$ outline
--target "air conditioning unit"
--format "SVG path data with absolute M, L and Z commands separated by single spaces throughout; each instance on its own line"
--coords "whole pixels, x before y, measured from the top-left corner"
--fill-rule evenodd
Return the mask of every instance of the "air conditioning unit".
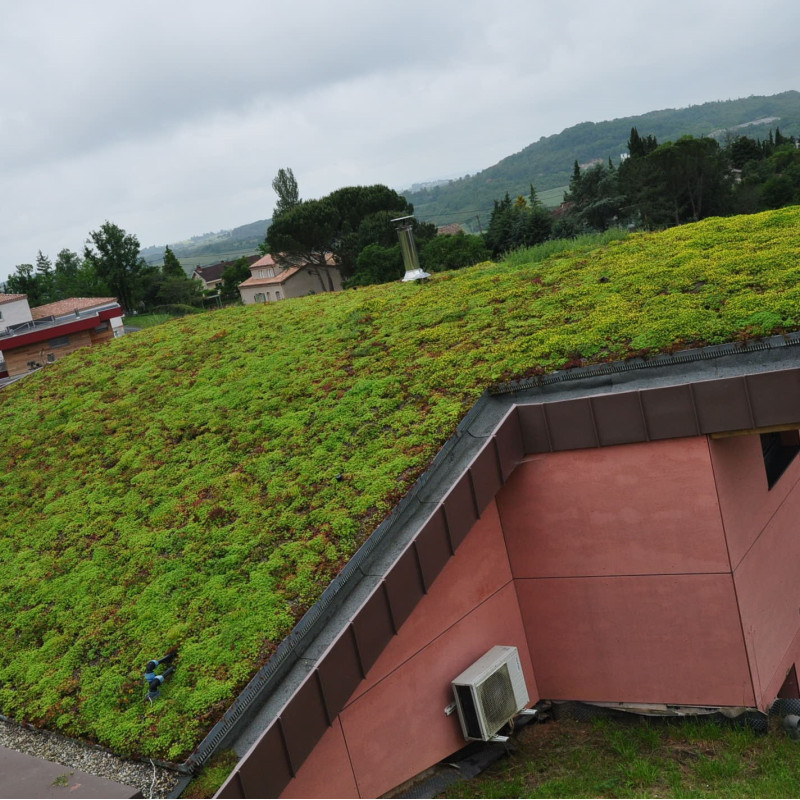
M 505 739 L 496 735 L 498 731 L 524 709 L 530 701 L 522 670 L 517 648 L 512 646 L 495 646 L 452 681 L 457 711 L 465 739 L 485 741 Z

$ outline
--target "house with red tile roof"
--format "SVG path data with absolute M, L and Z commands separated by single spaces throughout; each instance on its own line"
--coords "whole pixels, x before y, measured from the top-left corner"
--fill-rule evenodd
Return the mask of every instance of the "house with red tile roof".
M 437 235 L 441 236 L 444 235 L 456 235 L 464 232 L 463 227 L 458 222 L 449 224 L 437 227 Z
M 20 375 L 50 363 L 80 348 L 100 343 L 123 335 L 123 310 L 115 298 L 69 298 L 33 308 L 29 307 L 27 295 L 0 295 L 0 356 L 4 362 L 8 376 Z
M 246 304 L 273 302 L 285 299 L 341 290 L 342 286 L 341 274 L 331 254 L 327 257 L 326 265 L 303 263 L 291 265 L 268 254 L 261 258 L 250 266 L 251 277 L 239 285 L 242 302 Z
M 49 317 L 58 318 L 71 314 L 76 315 L 81 312 L 103 307 L 116 303 L 116 297 L 80 297 L 78 298 L 68 298 L 32 308 L 31 315 L 34 320 L 41 320 Z

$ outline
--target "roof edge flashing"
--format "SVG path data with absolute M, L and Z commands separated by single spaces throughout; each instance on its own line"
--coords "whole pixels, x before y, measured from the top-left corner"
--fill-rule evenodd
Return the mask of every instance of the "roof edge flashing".
M 768 337 L 750 342 L 735 342 L 654 355 L 650 358 L 637 357 L 632 359 L 607 362 L 562 370 L 496 384 L 487 390 L 490 395 L 499 395 L 530 391 L 565 383 L 607 378 L 601 385 L 607 385 L 614 382 L 614 376 L 651 369 L 656 370 L 683 364 L 690 365 L 699 362 L 715 360 L 725 357 L 739 357 L 767 351 L 776 351 L 800 345 L 800 331 L 787 334 Z

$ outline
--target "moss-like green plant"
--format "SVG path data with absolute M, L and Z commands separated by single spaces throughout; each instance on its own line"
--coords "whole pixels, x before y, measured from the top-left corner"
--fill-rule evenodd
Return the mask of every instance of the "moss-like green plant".
M 223 750 L 215 754 L 212 758 L 202 769 L 181 794 L 181 798 L 211 798 L 218 791 L 238 762 L 238 756 L 232 750 Z
M 396 284 L 187 316 L 70 356 L 0 392 L 0 532 L 0 713 L 127 752 L 178 760 L 189 753 L 383 517 L 412 485 L 485 387 L 499 381 L 578 364 L 795 330 L 800 322 L 800 252 L 795 244 L 800 208 L 759 215 L 712 220 L 658 234 L 636 235 L 598 247 L 583 243 L 529 262 L 519 253 L 510 264 L 487 263 L 415 284 Z M 176 670 L 152 705 L 145 699 L 144 664 L 177 648 Z

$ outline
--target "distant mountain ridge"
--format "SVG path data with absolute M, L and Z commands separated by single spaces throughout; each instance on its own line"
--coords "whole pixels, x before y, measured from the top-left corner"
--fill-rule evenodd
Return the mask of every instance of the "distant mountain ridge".
M 264 219 L 237 227 L 231 230 L 226 230 L 194 236 L 187 240 L 168 244 L 188 273 L 198 266 L 205 266 L 227 260 L 234 260 L 242 255 L 250 255 L 256 253 L 259 245 L 263 243 L 267 229 L 271 223 L 271 219 Z M 156 245 L 144 248 L 139 252 L 148 264 L 162 264 L 166 245 Z
M 413 205 L 418 219 L 442 225 L 456 223 L 476 232 L 487 223 L 494 201 L 502 198 L 506 192 L 511 196 L 528 195 L 532 183 L 543 202 L 552 206 L 559 205 L 576 160 L 581 164 L 611 160 L 617 163 L 626 150 L 631 128 L 636 127 L 642 136 L 654 135 L 660 143 L 676 140 L 684 135 L 724 137 L 745 135 L 752 138 L 765 139 L 778 127 L 784 136 L 800 137 L 800 92 L 792 90 L 769 96 L 753 96 L 742 99 L 710 102 L 681 109 L 665 109 L 608 121 L 579 123 L 557 134 L 544 137 L 478 173 L 449 181 L 416 182 L 417 191 L 405 190 L 401 192 Z M 169 245 L 190 273 L 193 268 L 256 253 L 264 238 L 271 218 L 240 226 L 232 230 L 205 234 Z M 162 263 L 164 245 L 145 248 L 141 253 L 148 263 Z

